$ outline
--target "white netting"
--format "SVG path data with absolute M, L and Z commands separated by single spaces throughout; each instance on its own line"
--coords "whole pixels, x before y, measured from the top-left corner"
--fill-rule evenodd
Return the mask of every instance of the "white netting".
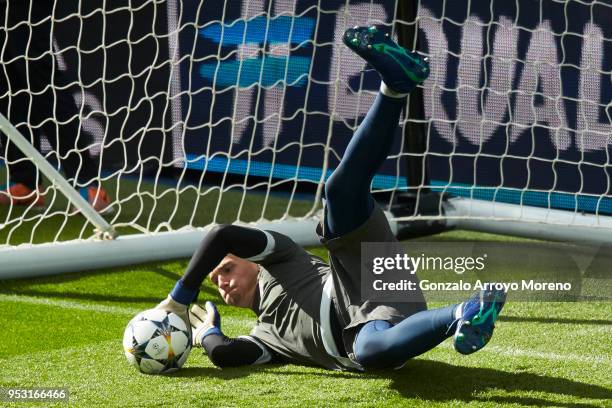
M 337 164 L 350 137 L 373 100 L 378 87 L 378 77 L 339 41 L 344 29 L 357 24 L 380 24 L 388 29 L 419 26 L 414 44 L 431 57 L 432 75 L 423 88 L 425 118 L 409 120 L 423 125 L 430 182 L 409 180 L 410 185 L 466 197 L 604 215 L 612 213 L 609 178 L 611 45 L 609 20 L 612 6 L 608 1 L 574 2 L 566 8 L 562 2 L 497 2 L 485 5 L 434 0 L 419 1 L 417 18 L 408 22 L 397 15 L 395 3 L 382 1 L 181 1 L 81 2 L 76 0 L 58 2 L 2 1 L 2 113 L 79 187 L 101 183 L 109 194 L 113 212 L 104 218 L 122 233 L 137 231 L 147 233 L 208 225 L 212 223 L 315 216 L 323 181 Z M 72 209 L 60 192 L 43 178 L 35 179 L 44 191 L 44 207 L 15 205 L 7 194 L 0 193 L 10 203 L 0 206 L 0 245 L 88 238 L 94 233 L 90 223 Z M 374 190 L 395 193 L 406 189 L 405 158 L 402 121 L 392 153 L 373 185 Z M 25 162 L 3 138 L 0 159 L 10 167 Z M 20 179 L 6 169 L 0 171 L 2 190 Z
M 575 214 L 592 213 L 603 216 L 612 214 L 610 159 L 612 128 L 612 41 L 609 21 L 612 16 L 612 3 L 608 1 L 495 2 L 484 5 L 470 3 L 464 8 L 446 1 L 421 1 L 418 20 L 422 42 L 431 58 L 432 74 L 425 86 L 424 98 L 428 139 L 428 152 L 431 186 L 434 190 L 477 199 L 538 207 L 550 210 L 566 210 Z M 500 215 L 486 218 L 528 220 L 527 216 L 513 214 L 511 218 Z M 541 222 L 555 222 L 556 216 L 544 217 Z
M 362 62 L 338 45 L 340 36 L 348 26 L 360 23 L 392 23 L 394 8 L 373 3 L 336 5 L 328 9 L 315 3 L 299 5 L 292 1 L 231 3 L 227 2 L 133 1 L 128 5 L 111 5 L 105 2 L 63 2 L 52 5 L 10 1 L 4 4 L 3 55 L 7 87 L 2 93 L 7 118 L 77 187 L 102 185 L 109 194 L 112 212 L 104 217 L 120 232 L 151 232 L 207 225 L 214 222 L 250 221 L 313 215 L 317 207 L 321 182 L 341 157 L 343 147 L 373 98 L 375 86 L 363 93 L 359 86 L 347 89 L 347 77 L 361 77 Z M 1 158 L 6 166 L 2 173 L 2 190 L 29 177 L 42 188 L 44 206 L 40 209 L 37 192 L 17 205 L 14 194 L 0 193 L 7 203 L 1 207 L 1 244 L 56 241 L 89 237 L 94 233 L 91 225 L 69 205 L 61 193 L 42 176 L 24 176 L 19 164 L 28 162 L 3 138 Z M 330 77 L 312 62 L 316 53 L 326 53 L 334 77 Z M 66 105 L 68 96 L 76 102 L 70 114 L 46 106 Z M 285 109 L 287 100 L 297 100 L 300 106 Z M 329 163 L 324 152 L 331 151 Z M 47 84 L 37 87 L 32 82 Z

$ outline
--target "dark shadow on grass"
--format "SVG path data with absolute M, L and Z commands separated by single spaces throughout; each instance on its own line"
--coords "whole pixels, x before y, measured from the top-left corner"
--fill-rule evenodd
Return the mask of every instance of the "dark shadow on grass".
M 31 285 L 54 284 L 54 285 L 76 281 L 83 278 L 87 278 L 99 276 L 106 276 L 114 274 L 128 273 L 136 270 L 143 271 L 152 271 L 171 280 L 178 280 L 181 276 L 158 265 L 160 262 L 142 264 L 111 268 L 100 270 L 76 272 L 32 278 L 20 279 L 15 279 L 0 281 L 0 288 L 10 287 L 13 288 L 26 287 Z M 170 260 L 167 262 L 174 262 Z
M 477 401 L 505 404 L 568 407 L 596 407 L 601 405 L 578 402 L 558 402 L 541 397 L 525 396 L 526 393 L 545 393 L 583 399 L 608 400 L 612 399 L 612 390 L 596 385 L 583 383 L 567 379 L 524 372 L 510 372 L 488 368 L 458 366 L 436 361 L 416 359 L 411 361 L 402 370 L 397 370 L 362 373 L 336 372 L 319 370 L 308 372 L 292 370 L 291 365 L 283 366 L 279 365 L 251 366 L 221 369 L 213 367 L 188 367 L 169 375 L 178 377 L 207 379 L 212 377 L 229 380 L 245 378 L 252 374 L 263 373 L 267 375 L 290 376 L 317 376 L 335 378 L 357 379 L 362 378 L 391 379 L 389 388 L 397 390 L 405 398 L 436 402 Z M 499 390 L 509 393 L 520 393 L 524 395 L 493 396 L 478 395 L 489 390 Z
M 585 319 L 563 318 L 535 317 L 511 316 L 506 316 L 502 315 L 498 317 L 500 321 L 517 322 L 525 322 L 548 323 L 575 324 L 598 325 L 612 325 L 612 320 L 600 319 Z
M 57 286 L 65 283 L 74 282 L 84 278 L 103 276 L 119 273 L 128 273 L 135 270 L 133 265 L 130 267 L 112 268 L 100 271 L 89 271 L 47 276 L 27 279 L 0 280 L 0 293 L 5 294 L 25 295 L 43 297 L 60 298 L 80 300 L 103 301 L 113 302 L 158 303 L 167 293 L 160 293 L 159 297 L 112 296 L 101 294 L 77 292 L 73 293 L 65 292 L 54 292 L 34 289 L 30 289 L 31 286 L 50 284 Z M 149 271 L 168 279 L 171 283 L 181 278 L 181 275 L 162 267 L 157 263 L 150 263 L 136 266 L 137 269 L 143 271 Z M 202 285 L 200 289 L 201 298 L 220 300 L 219 295 L 216 289 L 206 285 Z M 168 290 L 172 287 L 170 282 L 168 286 Z
M 183 276 L 176 273 L 158 266 L 154 266 L 150 267 L 151 270 L 152 271 L 159 275 L 174 281 L 178 280 Z
M 31 285 L 58 284 L 76 281 L 83 278 L 92 277 L 127 271 L 127 268 L 113 268 L 108 270 L 96 271 L 88 271 L 68 273 L 56 275 L 51 275 L 35 278 L 15 279 L 0 281 L 0 288 L 6 288 L 8 287 L 17 289 L 23 287 L 27 287 Z
M 515 396 L 478 397 L 478 393 L 493 389 L 499 389 L 509 392 L 543 392 L 552 394 L 573 396 L 578 398 L 606 400 L 612 398 L 612 390 L 600 386 L 582 383 L 567 379 L 522 372 L 509 372 L 487 368 L 457 366 L 435 361 L 417 359 L 409 362 L 404 369 L 387 375 L 392 379 L 391 387 L 397 390 L 408 398 L 419 398 L 432 401 L 448 401 L 453 400 L 470 401 L 477 400 L 521 404 L 528 403 L 529 405 L 570 407 L 574 406 L 593 407 L 598 405 L 569 403 L 565 404 L 540 398 Z
M 243 378 L 247 377 L 252 374 L 265 371 L 262 366 L 247 366 L 245 367 L 229 368 L 223 369 L 212 367 L 186 367 L 174 373 L 168 374 L 169 377 L 194 378 L 200 378 L 204 379 L 209 378 L 216 378 L 228 380 Z

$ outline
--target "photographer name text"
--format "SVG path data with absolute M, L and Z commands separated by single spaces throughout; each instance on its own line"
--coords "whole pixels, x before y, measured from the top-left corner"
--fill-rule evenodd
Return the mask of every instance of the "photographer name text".
M 533 291 L 571 291 L 573 285 L 569 282 L 542 282 L 534 280 L 522 280 L 519 282 L 484 282 L 477 280 L 473 283 L 460 280 L 456 282 L 434 282 L 427 280 L 422 280 L 417 282 L 404 279 L 393 282 L 388 282 L 378 279 L 373 281 L 373 289 L 376 291 L 413 291 L 418 289 L 426 291 L 467 291 L 476 290 Z

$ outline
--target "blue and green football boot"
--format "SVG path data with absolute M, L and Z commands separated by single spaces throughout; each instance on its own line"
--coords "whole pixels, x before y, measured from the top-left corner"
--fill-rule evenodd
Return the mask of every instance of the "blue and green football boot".
M 413 90 L 416 85 L 422 83 L 429 75 L 430 71 L 427 59 L 414 52 L 409 51 L 398 45 L 391 37 L 374 26 L 364 27 L 356 26 L 345 31 L 343 38 L 343 42 L 372 66 L 381 76 L 386 85 L 394 91 L 400 93 L 408 93 Z
M 502 290 L 483 290 L 473 295 L 461 305 L 461 316 L 458 321 L 456 331 L 453 338 L 453 343 L 455 350 L 462 354 L 471 354 L 481 349 L 488 343 L 492 336 L 495 326 L 494 324 L 506 300 L 506 293 Z

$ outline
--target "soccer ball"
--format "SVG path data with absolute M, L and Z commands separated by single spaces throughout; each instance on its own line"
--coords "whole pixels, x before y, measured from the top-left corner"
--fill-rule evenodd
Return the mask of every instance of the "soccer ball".
M 174 313 L 156 309 L 150 309 L 136 315 L 128 324 L 125 330 L 123 340 L 123 346 L 128 362 L 145 374 L 165 374 L 178 370 L 185 363 L 191 350 L 192 343 L 186 324 L 179 316 Z

